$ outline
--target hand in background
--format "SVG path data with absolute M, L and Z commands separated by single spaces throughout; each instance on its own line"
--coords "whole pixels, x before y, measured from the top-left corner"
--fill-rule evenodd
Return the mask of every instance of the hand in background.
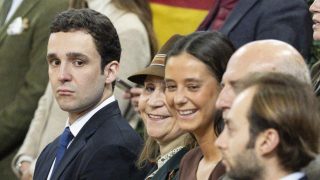
M 32 180 L 32 173 L 31 175 L 29 168 L 30 170 L 31 163 L 27 161 L 23 161 L 21 164 L 20 168 L 19 169 L 20 173 L 21 171 L 21 175 L 20 180 Z
M 131 103 L 133 106 L 135 111 L 138 112 L 138 107 L 140 95 L 141 94 L 143 90 L 142 88 L 141 88 L 136 87 L 132 88 L 125 92 L 124 96 L 122 96 L 126 99 L 130 99 Z

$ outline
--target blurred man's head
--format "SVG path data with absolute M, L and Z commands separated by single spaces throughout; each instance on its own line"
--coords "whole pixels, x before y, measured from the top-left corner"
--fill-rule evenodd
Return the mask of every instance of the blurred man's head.
M 237 85 L 238 81 L 250 73 L 255 72 L 278 72 L 292 75 L 300 80 L 304 82 L 311 83 L 310 77 L 307 65 L 305 63 L 303 58 L 296 49 L 295 49 L 290 45 L 284 42 L 276 40 L 262 40 L 253 42 L 247 44 L 238 49 L 233 55 L 228 63 L 226 71 L 223 76 L 222 83 L 223 88 L 220 94 L 216 103 L 217 108 L 223 111 L 223 116 L 225 117 L 229 110 L 235 97 L 234 89 Z
M 222 152 L 223 158 L 223 162 L 226 166 L 227 170 L 229 176 L 236 179 L 277 179 L 293 172 L 298 171 L 309 163 L 316 155 L 319 149 L 319 131 L 320 125 L 317 101 L 310 85 L 299 81 L 295 77 L 281 73 L 259 73 L 250 75 L 240 82 L 236 90 L 239 94 L 235 99 L 230 111 L 225 118 L 225 128 L 216 141 L 216 144 Z

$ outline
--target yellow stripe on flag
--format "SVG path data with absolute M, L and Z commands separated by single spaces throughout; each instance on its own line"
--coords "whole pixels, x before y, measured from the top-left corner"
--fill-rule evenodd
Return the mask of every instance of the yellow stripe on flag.
M 186 8 L 176 7 L 164 5 L 153 3 L 151 3 L 151 7 L 153 14 L 153 18 L 154 28 L 160 47 L 174 34 L 181 34 L 185 35 L 195 31 L 207 14 L 209 12 L 206 10 L 202 10 Z

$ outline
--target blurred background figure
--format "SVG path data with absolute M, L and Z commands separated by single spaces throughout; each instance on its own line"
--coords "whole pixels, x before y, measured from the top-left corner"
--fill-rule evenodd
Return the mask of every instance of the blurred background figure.
M 308 10 L 308 6 L 305 0 L 277 1 L 279 0 L 253 0 L 249 1 L 243 0 L 215 0 L 213 5 L 208 15 L 201 24 L 197 30 L 218 30 L 227 36 L 235 46 L 237 48 L 249 42 L 264 39 L 277 39 L 288 43 L 295 47 L 304 57 L 308 61 L 310 57 L 310 50 L 312 42 L 312 31 L 311 26 L 312 22 Z
M 315 0 L 311 6 L 310 7 L 310 11 L 313 15 L 313 23 L 314 21 L 313 28 L 313 37 L 316 41 L 320 40 L 320 2 L 319 0 Z M 311 67 L 311 73 L 312 81 L 317 97 L 319 97 L 320 95 L 320 63 L 319 59 L 316 59 L 316 63 Z
M 156 52 L 157 46 L 156 41 L 152 27 L 152 17 L 149 5 L 146 0 L 136 0 L 128 2 L 123 0 L 91 0 L 87 1 L 79 0 L 72 0 L 69 2 L 71 8 L 77 8 L 88 7 L 100 12 L 110 18 L 118 33 L 122 49 L 122 52 L 120 62 L 120 70 L 119 77 L 123 79 L 148 65 L 152 56 Z M 21 177 L 22 172 L 29 177 L 33 175 L 34 168 L 36 160 L 42 150 L 46 145 L 57 137 L 62 132 L 66 122 L 67 117 L 67 113 L 61 110 L 54 98 L 50 85 L 48 85 L 45 93 L 40 100 L 29 130 L 23 144 L 13 160 L 12 161 L 12 168 L 18 177 Z M 114 92 L 118 101 L 122 113 L 130 122 L 133 127 L 137 127 L 139 120 L 138 116 L 130 105 L 130 103 L 122 98 L 123 90 L 117 87 L 116 86 Z
M 165 96 L 164 69 L 166 55 L 167 53 L 178 39 L 183 37 L 179 35 L 173 35 L 163 46 L 156 55 L 150 65 L 146 68 L 129 77 L 128 79 L 138 84 L 145 84 L 139 101 L 139 110 L 145 125 L 146 131 L 146 136 L 144 148 L 137 163 L 138 167 L 142 167 L 146 164 L 152 163 L 154 167 L 149 173 L 146 179 L 177 179 L 178 175 L 180 161 L 185 153 L 186 153 L 194 141 L 189 134 L 179 128 L 177 121 L 173 116 L 171 111 L 168 106 Z
M 223 175 L 225 170 L 220 161 L 221 157 L 218 149 L 214 146 L 214 142 L 219 132 L 214 130 L 214 126 L 220 126 L 214 120 L 218 114 L 214 105 L 220 91 L 220 82 L 228 61 L 234 51 L 232 43 L 220 33 L 216 32 L 195 32 L 178 41 L 168 54 L 165 70 L 166 94 L 167 101 L 172 111 L 178 122 L 179 127 L 183 130 L 192 133 L 200 147 L 190 150 L 183 158 L 180 167 L 179 179 L 217 179 Z
M 319 130 L 320 126 L 318 104 L 312 89 L 309 83 L 301 82 L 293 76 L 280 73 L 268 73 L 262 73 L 250 74 L 238 84 L 236 91 L 239 93 L 232 104 L 230 111 L 224 119 L 225 127 L 215 143 L 222 152 L 223 162 L 226 167 L 228 176 L 233 179 L 259 179 L 263 180 L 276 179 L 284 179 L 305 180 L 310 179 L 300 170 L 311 162 L 319 152 L 319 142 L 320 137 Z
M 16 179 L 11 169 L 11 161 L 17 149 L 21 144 L 26 134 L 39 99 L 44 92 L 48 79 L 46 57 L 46 50 L 49 33 L 49 25 L 56 13 L 66 9 L 68 4 L 67 0 L 2 0 L 0 8 L 0 84 L 1 91 L 0 96 L 1 99 L 0 106 L 0 175 L 1 179 Z

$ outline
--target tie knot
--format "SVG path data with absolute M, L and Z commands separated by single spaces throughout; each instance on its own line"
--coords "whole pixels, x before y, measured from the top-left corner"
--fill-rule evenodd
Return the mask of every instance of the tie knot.
M 63 132 L 61 136 L 60 137 L 59 141 L 61 146 L 63 146 L 65 149 L 67 146 L 73 138 L 74 137 L 69 128 L 70 127 L 66 127 Z

